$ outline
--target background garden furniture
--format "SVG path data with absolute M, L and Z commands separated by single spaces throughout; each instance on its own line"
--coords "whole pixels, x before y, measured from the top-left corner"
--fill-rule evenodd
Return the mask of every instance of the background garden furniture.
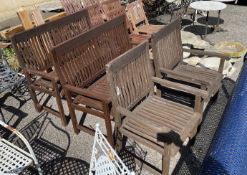
M 14 174 L 18 174 L 24 170 L 24 169 L 33 164 L 35 165 L 38 171 L 39 175 L 42 175 L 42 173 L 35 155 L 30 145 L 23 135 L 15 129 L 6 124 L 0 120 L 0 125 L 5 128 L 9 130 L 16 135 L 22 140 L 26 147 L 28 151 L 27 153 L 27 151 L 16 146 L 3 138 L 0 137 L 0 164 L 0 173 L 1 175 Z
M 90 167 L 89 171 L 89 175 L 100 175 L 105 174 L 124 175 L 135 175 L 135 173 L 130 171 L 122 161 L 115 151 L 108 142 L 101 131 L 100 132 L 99 124 L 96 124 L 95 136 L 94 141 L 92 152 Z
M 153 33 L 157 32 L 163 25 L 153 25 L 149 24 L 149 23 L 145 14 L 145 12 L 143 8 L 143 4 L 141 0 L 137 0 L 133 2 L 128 4 L 127 7 L 127 15 L 131 23 L 133 28 L 133 32 L 136 34 L 145 34 L 150 35 Z
M 190 5 L 190 7 L 196 10 L 197 12 L 197 10 L 206 11 L 207 13 L 206 19 L 205 34 L 203 37 L 205 39 L 207 35 L 208 31 L 209 12 L 212 11 L 218 11 L 218 15 L 217 24 L 215 29 L 218 30 L 219 28 L 219 23 L 221 10 L 225 9 L 227 7 L 226 4 L 222 3 L 223 2 L 209 1 L 195 1 L 197 2 L 192 2 Z
M 61 87 L 59 83 L 59 79 L 56 73 L 53 68 L 53 65 L 51 52 L 51 48 L 69 39 L 87 31 L 91 28 L 89 17 L 87 10 L 86 9 L 76 13 L 54 21 L 45 24 L 34 28 L 16 35 L 12 38 L 12 43 L 14 47 L 20 64 L 26 77 L 30 91 L 31 96 L 37 111 L 40 112 L 44 109 L 48 112 L 53 114 L 61 119 L 63 125 L 67 125 L 67 120 L 65 116 L 60 94 Z M 46 103 L 49 97 L 46 99 L 42 105 L 40 101 L 38 101 L 36 91 L 39 91 L 49 95 L 55 97 L 58 109 L 58 111 L 46 105 Z
M 22 74 L 12 70 L 9 66 L 5 57 L 3 54 L 3 49 L 8 47 L 11 44 L 9 43 L 0 43 L 0 78 L 0 93 L 8 89 L 13 87 L 17 87 L 25 80 L 25 76 Z
M 189 93 L 198 96 L 207 96 L 206 91 L 175 83 L 160 79 L 156 77 L 152 77 L 153 73 L 149 59 L 149 45 L 147 41 L 130 50 L 111 62 L 107 66 L 107 78 L 110 84 L 113 108 L 115 116 L 115 121 L 117 128 L 123 135 L 152 149 L 162 154 L 163 163 L 162 164 L 163 168 L 162 175 L 169 175 L 170 158 L 177 153 L 187 137 L 191 138 L 196 134 L 197 128 L 201 120 L 202 113 L 196 109 L 191 108 L 184 105 L 167 100 L 157 96 L 154 93 L 154 83 L 169 88 Z M 157 174 L 157 171 L 152 171 L 152 174 Z
M 191 83 L 191 86 L 200 86 L 198 87 L 207 91 L 209 95 L 205 102 L 209 101 L 211 97 L 213 97 L 218 91 L 221 86 L 221 81 L 223 78 L 223 73 L 222 75 L 224 64 L 226 57 L 222 54 L 197 50 L 187 49 L 182 49 L 181 34 L 181 21 L 178 19 L 168 25 L 164 27 L 158 32 L 152 35 L 152 45 L 156 76 L 162 78 L 169 79 L 172 81 L 179 81 L 184 84 L 185 83 Z M 183 51 L 189 52 L 194 55 L 217 57 L 221 58 L 219 67 L 218 71 L 211 70 L 206 68 L 192 66 L 183 62 Z
M 104 23 L 104 21 L 100 5 L 98 1 L 96 0 L 60 0 L 67 14 L 72 14 L 83 9 L 83 8 L 87 8 L 89 13 L 90 19 L 92 26 L 96 26 Z
M 113 145 L 112 131 L 110 115 L 111 107 L 111 101 L 109 89 L 106 79 L 104 75 L 105 71 L 105 65 L 110 61 L 131 48 L 132 47 L 129 39 L 125 21 L 125 16 L 120 16 L 97 27 L 92 29 L 92 30 L 54 48 L 52 52 L 54 56 L 54 60 L 55 68 L 58 73 L 58 75 L 65 93 L 69 108 L 73 126 L 76 133 L 82 130 L 90 134 L 94 135 L 94 130 L 77 122 L 75 111 L 76 110 L 92 114 L 105 120 L 108 141 Z

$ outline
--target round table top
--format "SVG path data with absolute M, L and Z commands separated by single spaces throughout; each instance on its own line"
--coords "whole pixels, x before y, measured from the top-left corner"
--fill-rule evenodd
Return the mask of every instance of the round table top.
M 190 5 L 190 7 L 197 10 L 208 11 L 217 11 L 225 9 L 227 7 L 226 4 L 222 3 L 223 2 L 209 1 L 195 1 L 197 2 L 192 2 Z

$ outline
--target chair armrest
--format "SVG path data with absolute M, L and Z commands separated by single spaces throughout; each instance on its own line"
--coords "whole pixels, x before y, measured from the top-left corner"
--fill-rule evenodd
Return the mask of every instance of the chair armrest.
M 183 51 L 186 52 L 193 53 L 191 54 L 198 55 L 206 55 L 212 57 L 219 57 L 221 59 L 218 71 L 219 73 L 223 73 L 224 65 L 225 60 L 230 58 L 225 55 L 220 53 L 207 51 L 196 50 L 194 49 L 189 49 L 183 48 Z
M 78 94 L 84 96 L 95 99 L 96 100 L 101 101 L 105 103 L 109 103 L 111 101 L 102 98 L 94 94 L 89 92 L 84 89 L 80 88 L 70 85 L 66 85 L 65 84 L 64 89 L 70 92 Z
M 43 78 L 56 82 L 60 81 L 59 80 L 59 78 L 57 77 L 53 77 L 51 76 L 47 73 L 41 71 L 31 70 L 26 70 L 27 73 L 35 75 L 40 76 Z
M 176 77 L 176 79 L 192 83 L 202 85 L 208 85 L 206 86 L 211 85 L 206 81 L 204 81 L 200 79 L 197 79 L 194 75 L 193 77 L 179 73 L 180 72 L 175 72 L 175 71 L 163 68 L 160 68 L 160 72 L 162 73 Z
M 206 91 L 201 89 L 196 88 L 182 84 L 178 83 L 176 83 L 166 80 L 155 77 L 152 77 L 152 81 L 155 83 L 160 84 L 161 86 L 176 90 L 192 94 L 196 96 L 199 96 L 205 99 L 208 98 L 209 94 L 210 93 Z

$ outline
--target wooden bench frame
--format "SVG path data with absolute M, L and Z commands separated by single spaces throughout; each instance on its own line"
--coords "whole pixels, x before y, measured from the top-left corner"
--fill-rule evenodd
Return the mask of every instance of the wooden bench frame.
M 82 130 L 90 134 L 94 135 L 94 130 L 84 125 L 83 122 L 78 123 L 75 112 L 76 109 L 83 112 L 92 114 L 105 120 L 108 141 L 113 145 L 114 145 L 113 141 L 110 115 L 111 107 L 111 100 L 108 85 L 104 75 L 105 71 L 105 65 L 110 61 L 131 48 L 131 44 L 128 35 L 125 22 L 125 16 L 120 16 L 116 18 L 90 30 L 90 31 L 66 42 L 56 47 L 52 50 L 54 65 L 62 84 L 68 104 L 72 120 L 73 127 L 75 132 L 78 133 Z
M 60 118 L 64 126 L 68 124 L 68 122 L 65 116 L 60 94 L 60 87 L 59 79 L 53 69 L 52 55 L 51 52 L 52 47 L 61 43 L 68 39 L 87 31 L 91 28 L 91 26 L 87 9 L 85 9 L 73 14 L 59 19 L 55 21 L 49 22 L 39 26 L 15 35 L 12 39 L 12 43 L 14 47 L 19 62 L 27 79 L 28 84 L 30 91 L 31 96 L 35 107 L 38 112 L 41 112 L 43 109 L 52 114 Z M 46 103 L 41 104 L 37 98 L 35 91 L 39 91 L 54 97 L 56 98 L 56 102 L 58 107 L 58 111 L 57 111 L 50 107 L 46 106 Z

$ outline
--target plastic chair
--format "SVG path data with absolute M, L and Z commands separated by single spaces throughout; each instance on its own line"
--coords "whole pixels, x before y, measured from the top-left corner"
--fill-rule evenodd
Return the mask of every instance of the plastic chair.
M 99 128 L 99 124 L 96 124 L 95 136 L 94 141 L 92 154 L 91 159 L 89 175 L 135 175 L 135 173 L 130 171 L 129 170 L 122 161 L 111 146 L 110 145 L 107 140 L 102 133 Z
M 39 167 L 38 162 L 34 153 L 30 145 L 23 135 L 15 129 L 6 124 L 0 120 L 0 125 L 5 128 L 11 131 L 21 139 L 26 146 L 28 150 L 28 152 L 16 146 L 3 138 L 0 137 L 0 174 L 3 175 L 7 174 L 10 175 L 18 174 L 24 170 L 24 169 L 32 164 L 36 166 L 39 175 L 42 175 L 42 171 Z

